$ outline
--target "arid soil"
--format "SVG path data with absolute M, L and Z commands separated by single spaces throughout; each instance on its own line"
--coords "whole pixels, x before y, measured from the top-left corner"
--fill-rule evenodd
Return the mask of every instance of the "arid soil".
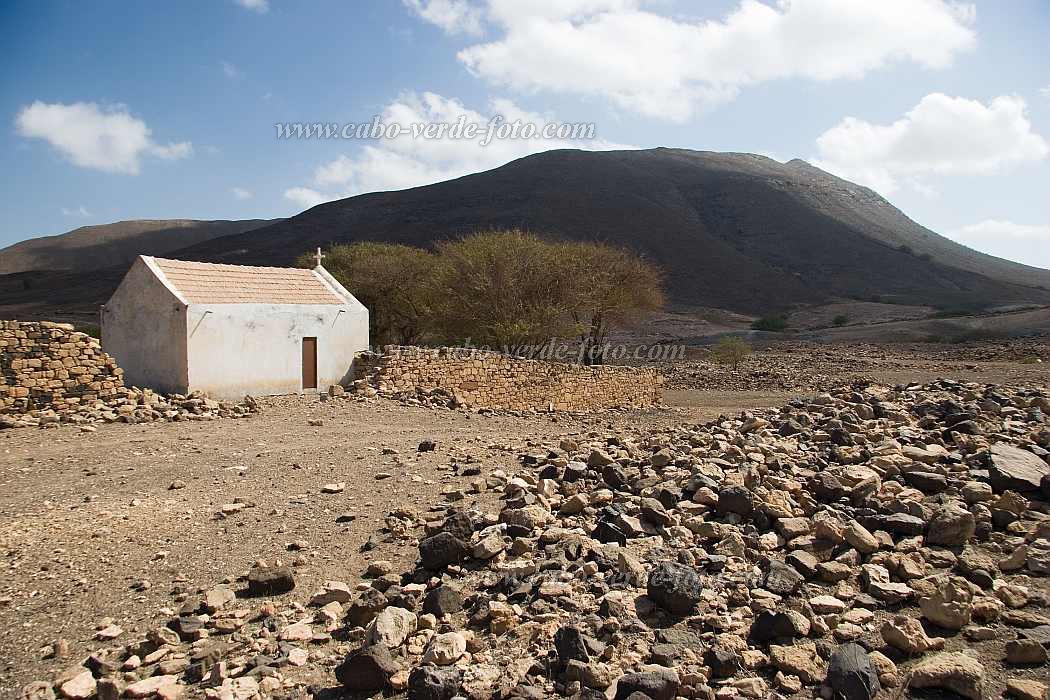
M 316 397 L 286 397 L 264 400 L 261 414 L 248 419 L 137 425 L 105 424 L 91 434 L 71 425 L 45 430 L 34 428 L 0 431 L 0 678 L 0 687 L 12 691 L 55 666 L 41 659 L 41 649 L 57 638 L 69 640 L 71 661 L 100 645 L 91 640 L 99 621 L 110 616 L 129 634 L 162 624 L 159 608 L 175 605 L 173 590 L 197 591 L 244 572 L 258 559 L 303 562 L 296 568 L 299 584 L 307 593 L 327 579 L 354 581 L 370 560 L 382 559 L 408 564 L 417 552 L 382 544 L 367 553 L 358 552 L 391 510 L 404 506 L 421 512 L 441 502 L 443 489 L 466 488 L 471 478 L 458 476 L 451 466 L 481 462 L 487 471 L 515 468 L 516 451 L 531 441 L 626 423 L 670 424 L 685 419 L 678 411 L 604 415 L 589 418 L 488 416 L 406 407 L 390 402 L 319 401 Z M 714 394 L 702 410 L 688 409 L 689 417 L 733 412 L 762 401 Z M 215 517 L 222 507 L 241 499 L 255 505 L 227 517 Z M 419 442 L 429 439 L 438 443 L 434 452 L 417 453 Z M 345 483 L 342 493 L 322 494 L 323 485 Z M 345 512 L 357 516 L 350 523 L 335 522 Z
M 473 465 L 483 466 L 483 473 L 518 470 L 517 457 L 531 445 L 620 428 L 664 428 L 782 404 L 792 396 L 863 375 L 895 384 L 946 376 L 969 380 L 1049 385 L 1050 366 L 1018 363 L 1018 358 L 971 349 L 968 355 L 922 358 L 906 352 L 759 353 L 738 374 L 719 369 L 718 381 L 670 381 L 665 408 L 644 412 L 573 416 L 494 416 L 407 407 L 388 401 L 319 401 L 317 397 L 285 397 L 262 400 L 263 412 L 248 419 L 137 425 L 112 424 L 87 433 L 74 426 L 0 431 L 0 688 L 6 698 L 30 680 L 50 679 L 56 669 L 74 664 L 105 643 L 93 639 L 97 629 L 111 620 L 130 638 L 164 624 L 185 597 L 242 575 L 256 561 L 293 563 L 299 596 L 304 600 L 326 580 L 356 583 L 369 561 L 388 560 L 396 571 L 407 570 L 418 555 L 416 547 L 373 539 L 391 511 L 406 507 L 421 515 L 449 505 L 494 504 L 495 495 L 469 493 L 474 477 L 462 475 Z M 66 660 L 43 659 L 45 648 L 61 638 L 70 646 Z M 747 379 L 754 369 L 788 374 L 780 384 Z M 424 439 L 436 442 L 434 451 L 416 451 Z

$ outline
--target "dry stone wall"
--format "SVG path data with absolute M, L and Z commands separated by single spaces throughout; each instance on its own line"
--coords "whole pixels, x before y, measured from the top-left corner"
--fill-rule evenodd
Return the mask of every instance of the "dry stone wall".
M 0 413 L 23 413 L 38 409 L 69 410 L 84 402 L 99 400 L 106 401 L 118 395 L 123 388 L 123 372 L 112 357 L 103 352 L 97 339 L 74 330 L 73 325 L 47 322 L 0 321 Z
M 555 362 L 528 360 L 498 353 L 460 348 L 428 348 L 389 346 L 381 353 L 360 353 L 354 363 L 355 388 L 388 396 L 437 393 L 447 394 L 455 405 L 482 409 L 550 411 L 586 411 L 622 407 L 646 407 L 659 403 L 661 378 L 655 369 L 618 366 L 589 367 Z

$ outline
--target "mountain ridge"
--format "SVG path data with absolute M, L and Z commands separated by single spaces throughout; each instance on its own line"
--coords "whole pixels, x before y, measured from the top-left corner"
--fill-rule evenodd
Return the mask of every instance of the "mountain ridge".
M 441 239 L 491 227 L 521 227 L 558 237 L 595 239 L 632 247 L 665 267 L 671 300 L 680 304 L 711 306 L 752 313 L 841 297 L 981 308 L 1017 303 L 1049 303 L 1050 272 L 995 258 L 961 246 L 917 224 L 872 190 L 831 175 L 803 161 L 778 162 L 764 156 L 661 148 L 638 151 L 550 151 L 521 158 L 498 168 L 439 183 L 398 191 L 370 193 L 322 204 L 246 236 L 225 237 L 178 251 L 185 257 L 246 264 L 290 264 L 298 252 L 317 246 L 361 240 L 379 240 L 425 246 Z M 726 282 L 736 283 L 736 294 L 717 288 Z
M 663 267 L 671 308 L 719 308 L 751 315 L 763 315 L 845 299 L 979 311 L 1050 304 L 1050 272 L 975 252 L 921 226 L 872 190 L 837 177 L 798 159 L 782 163 L 764 156 L 661 148 L 641 151 L 556 150 L 528 156 L 493 169 L 434 184 L 396 191 L 369 193 L 321 204 L 290 218 L 162 251 L 128 250 L 123 254 L 147 252 L 182 259 L 257 265 L 292 265 L 299 253 L 335 243 L 375 240 L 421 246 L 480 230 L 517 227 L 558 238 L 599 240 L 632 248 Z M 51 269 L 0 275 L 0 294 L 8 300 L 5 313 L 39 314 L 48 305 L 90 313 L 107 298 L 128 266 L 124 261 L 85 270 Z M 171 244 L 181 235 L 170 228 Z
M 243 233 L 279 221 L 274 219 L 226 220 L 164 219 L 136 219 L 79 227 L 63 233 L 24 240 L 0 250 L 0 274 L 11 274 L 39 270 L 87 270 L 130 263 L 138 253 L 158 255 L 223 236 Z

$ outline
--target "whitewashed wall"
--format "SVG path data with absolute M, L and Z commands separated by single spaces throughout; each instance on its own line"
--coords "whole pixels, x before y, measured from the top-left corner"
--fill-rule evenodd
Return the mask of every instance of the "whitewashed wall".
M 368 346 L 368 311 L 357 301 L 342 306 L 246 304 L 189 305 L 186 314 L 188 380 L 189 390 L 201 390 L 216 398 L 240 398 L 246 394 L 259 395 L 296 393 L 302 390 L 302 337 L 317 337 L 317 386 L 322 390 L 347 378 L 354 355 Z
M 165 393 L 184 393 L 187 388 L 187 348 L 184 305 L 156 276 L 145 261 L 139 258 L 133 264 L 113 296 L 104 307 L 101 316 L 102 345 L 104 350 L 113 357 L 124 371 L 124 383 L 129 386 L 147 387 Z

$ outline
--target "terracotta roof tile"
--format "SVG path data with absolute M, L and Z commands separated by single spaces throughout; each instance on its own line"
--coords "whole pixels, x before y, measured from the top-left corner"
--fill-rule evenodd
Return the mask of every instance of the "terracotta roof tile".
M 208 304 L 262 303 L 267 304 L 343 304 L 347 301 L 338 295 L 313 271 L 308 269 L 248 266 L 194 262 L 154 258 L 154 262 L 169 281 L 189 303 Z

